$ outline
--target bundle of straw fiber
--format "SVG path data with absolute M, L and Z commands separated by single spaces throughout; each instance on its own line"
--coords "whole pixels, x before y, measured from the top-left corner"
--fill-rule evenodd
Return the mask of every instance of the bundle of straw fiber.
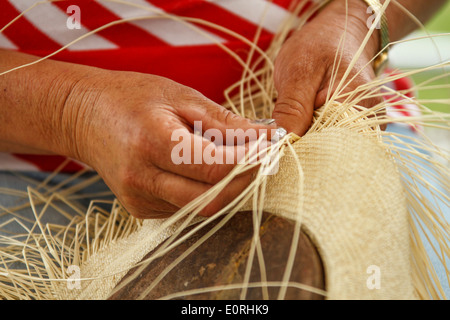
M 447 159 L 449 155 L 426 138 L 405 140 L 401 135 L 382 131 L 379 127 L 392 122 L 449 129 L 450 116 L 427 110 L 420 100 L 407 97 L 407 92 L 390 92 L 391 97 L 369 110 L 358 106 L 361 100 L 382 94 L 380 88 L 389 90 L 386 84 L 396 78 L 415 74 L 426 70 L 413 70 L 380 78 L 345 95 L 342 90 L 351 79 L 345 79 L 323 107 L 315 111 L 313 125 L 303 137 L 290 134 L 260 153 L 248 158 L 218 184 L 167 219 L 139 221 L 130 216 L 117 201 L 112 202 L 109 213 L 94 200 L 86 211 L 80 211 L 69 191 L 48 193 L 29 186 L 24 196 L 28 197 L 27 204 L 19 208 L 2 208 L 3 214 L 10 214 L 12 218 L 3 228 L 10 223 L 20 223 L 24 232 L 0 237 L 0 297 L 7 299 L 105 299 L 134 279 L 153 261 L 214 221 L 218 223 L 156 277 L 141 296 L 145 297 L 174 267 L 195 250 L 238 212 L 252 211 L 254 226 L 254 236 L 250 250 L 252 259 L 263 261 L 259 238 L 262 211 L 284 217 L 295 225 L 292 244 L 297 242 L 301 229 L 305 231 L 318 249 L 324 266 L 326 283 L 324 291 L 290 282 L 296 245 L 291 246 L 283 277 L 276 285 L 280 288 L 277 298 L 284 299 L 288 287 L 299 287 L 319 293 L 330 299 L 446 299 L 443 284 L 438 278 L 436 269 L 443 268 L 448 276 L 449 248 L 449 168 L 431 156 L 436 154 Z M 266 53 L 249 41 L 249 59 L 245 61 L 221 44 L 217 44 L 240 62 L 244 69 L 242 79 L 226 91 L 227 107 L 243 116 L 255 118 L 270 116 L 276 94 L 272 84 L 273 60 L 292 27 L 299 27 L 319 8 L 320 4 L 304 12 L 300 19 L 289 18 Z M 210 218 L 201 218 L 197 215 L 234 177 L 259 165 L 252 183 L 231 203 Z M 424 112 L 421 117 L 390 118 L 382 112 L 391 106 L 407 102 L 414 104 Z M 42 222 L 50 206 L 71 219 L 66 225 L 46 224 Z M 253 285 L 265 288 L 272 285 L 261 271 L 261 281 L 257 284 L 249 283 L 249 270 L 239 286 L 244 299 L 246 290 Z M 369 289 L 367 272 L 373 266 L 379 269 L 382 283 L 376 290 Z M 432 247 L 441 265 L 432 264 L 428 247 Z M 18 213 L 26 207 L 31 209 L 34 221 Z M 195 292 L 200 293 L 209 290 L 227 290 L 226 286 L 214 288 L 198 288 Z M 175 19 L 181 23 L 187 20 L 165 14 L 159 18 Z M 165 299 L 181 297 L 184 292 L 174 292 Z M 274 166 L 278 166 L 278 174 L 268 176 Z M 439 70 L 450 62 L 427 68 Z M 133 275 L 121 282 L 133 267 Z M 294 17 L 302 8 L 293 8 Z M 196 19 L 199 24 L 213 24 Z M 12 193 L 20 191 L 1 190 Z M 73 267 L 79 267 L 79 274 Z

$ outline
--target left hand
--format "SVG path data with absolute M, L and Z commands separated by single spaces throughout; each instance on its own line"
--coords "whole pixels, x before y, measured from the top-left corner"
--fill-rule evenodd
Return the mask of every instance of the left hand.
M 293 132 L 301 136 L 306 133 L 311 124 L 314 110 L 324 105 L 329 91 L 333 93 L 346 71 L 369 30 L 364 19 L 367 8 L 363 1 L 359 0 L 355 1 L 348 0 L 349 5 L 347 30 L 345 27 L 346 14 L 345 7 L 345 0 L 335 0 L 330 3 L 318 16 L 294 33 L 285 43 L 275 61 L 274 83 L 278 96 L 272 117 L 276 119 L 277 125 L 283 127 L 289 132 Z M 353 91 L 359 86 L 371 81 L 376 77 L 372 66 L 369 62 L 379 50 L 379 32 L 375 29 L 364 50 L 345 81 L 344 93 Z M 339 49 L 339 42 L 345 31 L 345 44 L 338 71 L 332 89 L 331 86 L 334 60 Z M 371 98 L 361 101 L 359 105 L 370 108 L 379 103 L 382 98 Z M 357 72 L 360 72 L 352 82 L 348 83 Z

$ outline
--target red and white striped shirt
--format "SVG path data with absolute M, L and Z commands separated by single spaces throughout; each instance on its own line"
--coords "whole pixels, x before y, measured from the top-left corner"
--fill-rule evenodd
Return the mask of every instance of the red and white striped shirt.
M 307 0 L 118 0 L 75 0 L 42 2 L 35 0 L 0 0 L 0 29 L 24 13 L 0 33 L 0 48 L 20 51 L 42 57 L 52 53 L 84 35 L 110 23 L 124 19 L 130 19 L 125 22 L 113 25 L 73 43 L 51 58 L 58 60 L 116 70 L 135 71 L 163 76 L 198 90 L 206 96 L 219 103 L 223 103 L 223 90 L 240 79 L 242 68 L 232 57 L 216 44 L 220 43 L 244 57 L 250 47 L 234 36 L 200 22 L 207 21 L 225 28 L 253 41 L 259 26 L 263 27 L 258 43 L 262 49 L 267 47 L 280 26 L 290 13 L 289 9 L 292 4 Z M 0 153 L 0 170 L 34 170 L 53 171 L 64 161 L 65 157 L 9 154 Z M 82 165 L 72 160 L 63 171 L 75 171 L 81 169 Z M 192 19 L 183 22 L 161 16 L 167 13 L 180 17 L 188 17 Z

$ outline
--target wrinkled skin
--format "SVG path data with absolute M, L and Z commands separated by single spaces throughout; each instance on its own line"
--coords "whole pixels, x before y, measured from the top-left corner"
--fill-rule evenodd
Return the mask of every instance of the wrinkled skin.
M 346 30 L 345 21 L 346 13 L 344 7 L 339 7 L 337 2 L 332 4 L 314 19 L 292 35 L 283 46 L 275 62 L 274 84 L 279 95 L 274 109 L 273 116 L 279 125 L 292 132 L 302 135 L 307 131 L 311 123 L 314 109 L 324 105 L 328 92 L 333 93 L 349 66 L 367 34 L 368 30 L 364 16 L 353 15 L 349 12 Z M 343 92 L 352 92 L 359 86 L 370 82 L 376 77 L 372 65 L 371 60 L 379 50 L 379 33 L 374 32 L 365 47 L 355 65 L 351 69 Z M 345 43 L 336 78 L 333 88 L 330 88 L 335 57 L 339 49 L 339 41 L 345 32 Z M 371 98 L 361 101 L 361 106 L 370 108 L 380 102 L 382 98 Z M 361 11 L 355 12 L 365 12 L 363 0 L 355 3 L 356 11 L 361 4 Z M 352 82 L 348 83 L 351 78 L 358 74 Z
M 274 129 L 277 125 L 302 136 L 310 126 L 314 109 L 323 105 L 328 93 L 333 93 L 346 70 L 350 69 L 349 79 L 358 73 L 354 81 L 346 84 L 344 92 L 350 92 L 374 79 L 375 74 L 370 60 L 380 49 L 379 32 L 373 33 L 355 65 L 349 69 L 349 65 L 367 34 L 367 5 L 361 0 L 332 0 L 314 19 L 292 35 L 283 45 L 275 62 L 274 82 L 278 95 L 273 115 L 276 125 L 258 125 L 231 113 L 194 90 L 165 78 L 137 73 L 105 70 L 74 64 L 49 60 L 0 76 L 0 83 L 0 150 L 6 152 L 66 155 L 86 163 L 97 171 L 127 210 L 138 218 L 166 217 L 193 200 L 227 175 L 234 165 L 174 164 L 170 155 L 175 143 L 170 137 L 175 129 L 183 130 L 193 140 L 193 122 L 200 119 L 204 130 L 214 128 L 225 134 L 226 129 Z M 235 178 L 200 214 L 207 216 L 213 214 L 241 193 L 251 180 L 250 171 Z M 395 6 L 390 6 L 387 15 L 391 40 L 398 40 L 416 28 L 415 23 Z M 398 0 L 424 23 L 444 4 L 446 0 Z M 0 49 L 0 72 L 37 60 L 33 56 Z M 332 69 L 340 38 L 346 30 L 345 45 L 334 87 L 330 87 Z M 248 148 L 247 144 L 213 146 L 215 153 L 222 155 Z M 380 97 L 361 101 L 362 106 L 370 108 L 379 103 Z M 206 149 L 211 143 L 203 139 L 201 148 Z

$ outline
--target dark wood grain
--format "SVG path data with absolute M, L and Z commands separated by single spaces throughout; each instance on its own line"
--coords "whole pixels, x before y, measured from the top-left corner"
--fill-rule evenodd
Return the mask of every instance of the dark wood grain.
M 253 223 L 251 213 L 243 212 L 237 214 L 204 243 L 188 256 L 163 278 L 143 299 L 158 299 L 173 293 L 194 289 L 230 284 L 237 284 L 243 281 L 249 255 L 253 233 Z M 293 235 L 294 225 L 291 221 L 279 217 L 264 213 L 260 229 L 260 238 L 268 281 L 281 281 L 284 273 Z M 151 262 L 139 276 L 122 288 L 113 293 L 110 299 L 114 300 L 123 299 L 137 299 L 162 271 L 214 226 L 217 222 L 213 222 L 181 244 L 163 256 Z M 325 278 L 321 259 L 316 249 L 305 233 L 301 232 L 297 247 L 294 263 L 294 267 L 291 274 L 290 281 L 304 284 L 321 289 L 325 288 Z M 241 288 L 240 289 L 222 290 L 199 294 L 185 295 L 177 299 L 199 299 L 208 300 L 219 299 L 224 300 L 240 298 Z M 323 296 L 296 288 L 288 287 L 285 299 L 300 299 L 304 300 L 323 299 Z M 250 278 L 250 282 L 257 282 L 261 281 L 260 267 L 255 254 Z M 248 288 L 246 299 L 257 300 L 263 298 L 262 288 Z M 279 287 L 268 287 L 269 299 L 277 299 Z M 131 269 L 122 281 L 135 271 Z M 154 252 L 150 252 L 144 259 L 150 256 Z

